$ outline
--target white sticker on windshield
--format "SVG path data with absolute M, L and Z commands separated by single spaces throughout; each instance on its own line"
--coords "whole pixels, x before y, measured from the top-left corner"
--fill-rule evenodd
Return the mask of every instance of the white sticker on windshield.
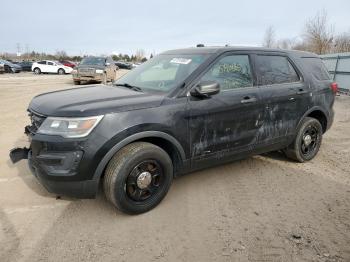
M 181 64 L 188 64 L 192 61 L 191 59 L 181 58 L 173 58 L 170 62 L 170 63 Z

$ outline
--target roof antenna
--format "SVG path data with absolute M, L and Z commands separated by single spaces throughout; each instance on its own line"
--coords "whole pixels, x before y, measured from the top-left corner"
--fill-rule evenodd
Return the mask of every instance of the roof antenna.
M 204 47 L 204 44 L 197 44 L 196 47 Z

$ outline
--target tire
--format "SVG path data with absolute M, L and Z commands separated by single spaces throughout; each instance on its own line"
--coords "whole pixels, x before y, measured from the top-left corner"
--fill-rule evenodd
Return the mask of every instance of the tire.
M 107 84 L 108 80 L 107 78 L 107 74 L 105 72 L 103 76 L 102 84 Z
M 319 121 L 314 118 L 306 117 L 302 122 L 295 138 L 292 144 L 288 148 L 284 150 L 285 155 L 289 158 L 302 163 L 310 160 L 314 158 L 318 152 L 321 145 L 322 139 L 322 127 Z
M 130 214 L 138 214 L 146 212 L 152 209 L 160 203 L 167 193 L 171 185 L 173 178 L 173 165 L 169 156 L 164 150 L 157 146 L 150 143 L 142 142 L 136 142 L 128 145 L 115 154 L 108 164 L 105 173 L 103 184 L 105 194 L 107 199 L 118 209 L 123 212 Z
M 80 85 L 80 81 L 74 81 L 75 86 L 76 85 Z
M 34 73 L 35 74 L 41 74 L 41 72 L 40 68 L 36 67 L 36 69 L 35 67 L 33 71 Z
M 61 68 L 59 69 L 58 70 L 58 74 L 60 75 L 64 75 L 65 74 L 65 70 Z

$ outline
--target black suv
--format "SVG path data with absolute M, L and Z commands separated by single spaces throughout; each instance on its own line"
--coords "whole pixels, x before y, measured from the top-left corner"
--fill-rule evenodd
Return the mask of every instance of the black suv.
M 38 95 L 31 102 L 28 109 L 32 123 L 24 128 L 30 139 L 30 147 L 13 149 L 10 154 L 13 162 L 26 158 L 33 173 L 50 192 L 82 198 L 93 198 L 97 194 L 99 182 L 103 183 L 105 195 L 118 209 L 131 214 L 146 212 L 156 206 L 166 194 L 175 176 L 195 170 L 261 153 L 278 150 L 285 152 L 286 156 L 300 162 L 308 161 L 316 155 L 321 145 L 322 136 L 333 123 L 333 106 L 337 85 L 331 82 L 328 73 L 319 57 L 313 54 L 304 52 L 254 48 L 212 47 L 199 47 L 164 52 L 126 74 L 111 86 L 103 85 L 75 88 Z

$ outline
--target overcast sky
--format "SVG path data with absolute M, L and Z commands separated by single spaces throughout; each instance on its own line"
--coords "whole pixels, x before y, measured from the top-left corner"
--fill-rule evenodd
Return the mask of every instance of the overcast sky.
M 194 1 L 190 0 L 128 0 L 124 1 L 108 0 L 96 0 L 92 1 L 76 0 L 52 0 L 48 1 L 30 0 L 20 0 L 10 1 L 0 0 L 1 15 L 0 32 L 0 52 L 16 52 L 16 43 L 20 43 L 22 52 L 26 50 L 26 45 L 32 51 L 53 53 L 58 50 L 65 50 L 69 55 L 124 53 L 133 54 L 137 48 L 143 48 L 148 54 L 174 48 L 193 46 L 198 43 L 203 43 L 207 45 L 223 45 L 227 43 L 233 45 L 261 45 L 265 30 L 269 25 L 273 25 L 278 38 L 296 37 L 302 33 L 304 23 L 309 18 L 315 16 L 318 10 L 326 9 L 330 22 L 334 25 L 336 32 L 350 31 L 350 0 L 292 0 L 288 1 L 276 0 L 253 1 L 215 0 Z

